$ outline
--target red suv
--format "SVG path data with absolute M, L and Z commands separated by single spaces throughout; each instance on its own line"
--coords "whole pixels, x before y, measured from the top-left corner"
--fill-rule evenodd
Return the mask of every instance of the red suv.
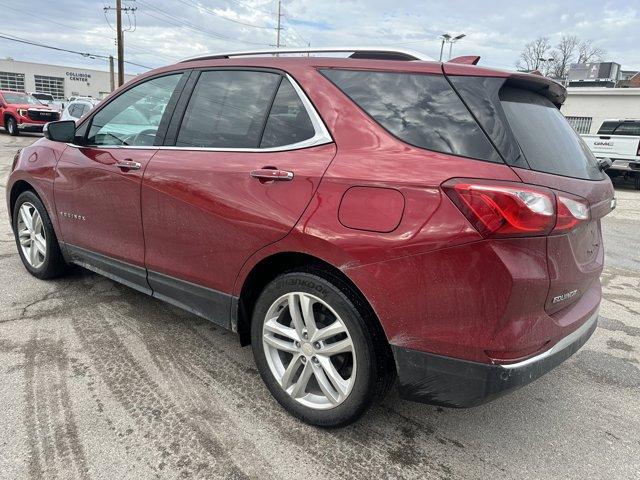
M 241 344 L 251 344 L 258 370 L 273 396 L 291 413 L 314 425 L 337 426 L 352 422 L 385 393 L 397 375 L 402 398 L 452 407 L 472 407 L 526 384 L 558 365 L 583 345 L 595 330 L 601 294 L 603 251 L 600 219 L 615 207 L 610 180 L 559 111 L 566 89 L 545 77 L 480 68 L 468 57 L 445 63 L 422 61 L 406 52 L 362 50 L 347 58 L 222 55 L 199 58 L 152 71 L 126 84 L 80 122 L 64 121 L 49 123 L 44 138 L 17 154 L 6 190 L 18 249 L 25 267 L 38 278 L 53 278 L 73 262 L 206 318 L 239 334 Z
M 31 95 L 25 93 L 12 91 L 0 91 L 0 114 L 1 124 L 10 135 L 18 135 L 21 131 L 38 132 L 42 132 L 44 125 L 48 122 L 59 120 L 60 115 L 59 113 L 41 102 Z

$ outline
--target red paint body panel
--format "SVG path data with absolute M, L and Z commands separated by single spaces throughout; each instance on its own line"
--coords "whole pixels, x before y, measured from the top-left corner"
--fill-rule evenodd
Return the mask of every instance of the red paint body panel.
M 11 213 L 10 202 L 11 187 L 20 181 L 26 182 L 32 186 L 43 202 L 49 213 L 53 227 L 57 235 L 61 234 L 58 218 L 55 214 L 54 189 L 54 182 L 57 176 L 56 165 L 63 152 L 67 148 L 66 144 L 51 142 L 44 139 L 40 139 L 31 145 L 22 149 L 18 160 L 7 181 L 6 197 L 7 203 L 7 211 Z
M 387 188 L 355 186 L 346 191 L 339 206 L 339 219 L 341 224 L 348 228 L 385 233 L 395 230 L 401 221 L 405 205 L 404 196 L 397 190 Z
M 146 264 L 148 269 L 179 278 L 227 293 L 232 291 L 235 278 L 243 263 L 257 250 L 284 237 L 293 227 L 311 199 L 326 169 L 336 153 L 335 145 L 331 144 L 302 150 L 267 153 L 223 152 L 161 149 L 150 163 L 145 174 L 142 192 L 142 212 L 146 249 Z M 250 176 L 250 171 L 270 166 L 295 173 L 292 181 L 262 182 Z
M 144 266 L 144 247 L 140 203 L 140 193 L 143 172 L 149 160 L 157 149 L 78 148 L 68 147 L 57 165 L 58 177 L 55 184 L 55 197 L 58 220 L 61 226 L 63 242 L 86 249 L 139 266 Z M 140 170 L 124 171 L 116 166 L 117 160 L 132 160 L 141 164 Z M 82 220 L 65 216 L 60 212 L 82 216 Z

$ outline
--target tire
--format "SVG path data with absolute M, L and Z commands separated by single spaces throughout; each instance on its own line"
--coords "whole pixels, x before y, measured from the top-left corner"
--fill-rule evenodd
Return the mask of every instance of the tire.
M 10 116 L 6 118 L 5 124 L 5 128 L 10 135 L 15 136 L 19 135 L 19 131 L 18 126 L 16 120 L 12 117 Z
M 634 186 L 636 190 L 640 190 L 640 174 L 636 174 L 634 178 Z
M 13 210 L 13 229 L 18 251 L 25 268 L 34 276 L 40 279 L 49 279 L 57 277 L 65 273 L 68 267 L 63 257 L 49 216 L 43 204 L 37 195 L 31 191 L 25 191 L 18 196 Z M 24 216 L 22 211 L 23 207 L 30 212 L 32 221 L 29 225 L 29 218 Z M 40 222 L 36 221 L 39 216 Z M 34 252 L 33 257 L 30 252 Z
M 311 425 L 322 427 L 341 427 L 352 423 L 362 416 L 374 402 L 384 397 L 394 378 L 385 338 L 381 338 L 369 317 L 348 285 L 341 279 L 320 271 L 287 272 L 265 286 L 255 305 L 251 326 L 252 348 L 257 368 L 270 393 L 292 415 Z M 295 324 L 291 315 L 290 297 L 302 323 L 302 334 L 294 328 Z M 314 339 L 330 333 L 320 329 L 329 326 L 337 333 L 343 325 L 344 331 L 314 343 Z M 311 301 L 314 321 L 309 323 L 303 313 L 307 300 Z M 292 353 L 285 353 L 269 343 L 273 341 L 290 349 Z M 303 390 L 298 385 L 303 377 L 310 379 Z M 295 371 L 290 381 L 285 380 L 288 370 Z M 318 333 L 312 334 L 311 323 L 316 324 Z M 346 346 L 350 342 L 352 351 L 342 351 Z M 294 367 L 290 366 L 296 358 L 300 359 Z M 343 352 L 331 355 L 332 350 Z M 301 339 L 296 347 L 295 338 Z M 334 372 L 332 377 L 324 372 Z M 275 330 L 286 335 L 274 334 Z

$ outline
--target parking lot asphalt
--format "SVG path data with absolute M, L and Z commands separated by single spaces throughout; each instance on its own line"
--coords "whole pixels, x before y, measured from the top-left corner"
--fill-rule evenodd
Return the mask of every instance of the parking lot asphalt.
M 240 348 L 234 336 L 201 319 L 80 268 L 66 278 L 44 282 L 31 277 L 22 266 L 9 225 L 4 199 L 0 206 L 0 478 L 114 479 L 191 478 L 369 478 L 508 479 L 640 479 L 640 192 L 616 182 L 618 208 L 603 221 L 606 251 L 600 326 L 589 342 L 563 365 L 527 387 L 487 405 L 467 410 L 447 409 L 401 401 L 395 392 L 353 427 L 328 431 L 306 426 L 286 414 L 271 397 L 258 376 L 249 348 Z M 0 130 L 0 183 L 4 189 L 15 150 L 36 140 L 36 135 L 11 137 Z

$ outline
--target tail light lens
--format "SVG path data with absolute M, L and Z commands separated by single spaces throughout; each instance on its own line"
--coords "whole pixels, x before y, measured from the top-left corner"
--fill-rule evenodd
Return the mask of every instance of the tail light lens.
M 575 198 L 570 198 L 563 194 L 557 193 L 557 220 L 554 228 L 553 233 L 564 233 L 573 229 L 589 219 L 589 207 L 585 202 Z
M 469 179 L 454 179 L 443 184 L 444 191 L 483 237 L 545 236 L 554 233 L 564 233 L 575 228 L 582 222 L 588 219 L 588 204 L 573 197 L 557 194 L 548 188 L 517 183 Z

